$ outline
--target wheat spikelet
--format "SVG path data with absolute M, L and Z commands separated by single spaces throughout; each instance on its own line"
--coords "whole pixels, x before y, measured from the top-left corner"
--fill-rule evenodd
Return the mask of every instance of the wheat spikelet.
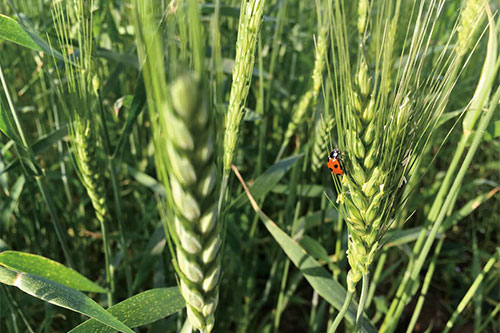
M 457 29 L 458 31 L 458 42 L 456 46 L 456 51 L 459 55 L 463 55 L 471 48 L 471 43 L 479 25 L 480 25 L 485 12 L 484 7 L 484 0 L 469 0 L 466 1 L 461 13 L 459 25 Z
M 358 17 L 357 24 L 358 34 L 362 35 L 365 31 L 367 22 L 368 21 L 368 17 L 369 1 L 367 0 L 360 0 L 358 3 Z
M 326 112 L 325 116 L 318 120 L 316 123 L 314 131 L 314 139 L 312 149 L 312 153 L 311 160 L 312 164 L 311 168 L 313 173 L 317 173 L 320 169 L 320 168 L 324 167 L 325 153 L 327 151 L 328 143 L 328 139 L 333 127 L 334 123 L 334 119 L 331 114 L 327 113 Z
M 174 216 L 169 221 L 170 234 L 176 245 L 176 254 L 181 292 L 186 300 L 188 317 L 193 326 L 200 330 L 211 331 L 214 323 L 214 315 L 218 300 L 218 285 L 221 269 L 219 259 L 220 249 L 222 242 L 216 216 L 215 192 L 216 176 L 214 157 L 214 133 L 211 129 L 207 101 L 201 92 L 199 79 L 192 73 L 179 78 L 172 84 L 171 93 L 173 108 L 166 108 L 163 115 L 164 121 L 159 122 L 165 127 L 161 131 L 167 135 L 166 148 L 168 179 Z M 176 129 L 172 130 L 172 123 L 176 124 Z
M 246 98 L 247 98 L 251 82 L 255 56 L 255 52 L 257 41 L 260 31 L 265 0 L 241 0 L 240 15 L 235 59 L 232 78 L 232 83 L 227 114 L 225 122 L 225 133 L 223 143 L 224 152 L 223 161 L 224 173 L 229 174 L 236 146 L 240 124 L 243 116 Z
M 106 197 L 104 183 L 102 176 L 102 169 L 98 164 L 96 153 L 96 145 L 97 141 L 95 135 L 95 130 L 92 124 L 88 122 L 79 125 L 74 127 L 73 141 L 76 160 L 79 168 L 81 179 L 86 189 L 96 213 L 97 219 L 101 222 L 105 222 L 108 215 L 108 210 L 106 206 Z

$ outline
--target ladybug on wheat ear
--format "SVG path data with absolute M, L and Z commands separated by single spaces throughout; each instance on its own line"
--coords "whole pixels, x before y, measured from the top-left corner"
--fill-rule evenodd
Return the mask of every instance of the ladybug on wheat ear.
M 334 149 L 330 154 L 329 159 L 327 165 L 331 172 L 336 175 L 342 175 L 343 173 L 342 167 L 340 161 L 340 152 L 338 149 Z

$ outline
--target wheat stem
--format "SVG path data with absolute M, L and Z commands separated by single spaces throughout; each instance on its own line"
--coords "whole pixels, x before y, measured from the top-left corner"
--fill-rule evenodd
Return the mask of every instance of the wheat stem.
M 369 287 L 369 273 L 365 273 L 367 274 L 363 274 L 362 283 L 362 287 L 360 299 L 357 310 L 355 325 L 354 332 L 356 332 L 357 333 L 361 326 L 361 321 L 363 317 L 364 312 L 364 308 L 366 303 Z
M 420 295 L 413 311 L 411 319 L 406 332 L 409 333 L 414 332 L 414 328 L 416 324 L 422 309 L 433 275 L 437 262 L 438 257 L 445 239 L 445 237 L 441 237 L 438 243 L 435 248 L 433 256 L 430 261 L 429 267 L 424 279 L 421 290 Z
M 454 325 L 456 321 L 459 316 L 463 311 L 477 291 L 485 277 L 489 272 L 493 266 L 497 262 L 498 250 L 488 261 L 481 272 L 474 281 L 471 286 L 462 299 L 446 324 L 443 333 L 448 333 Z
M 334 320 L 332 325 L 328 328 L 328 333 L 335 333 L 338 328 L 338 327 L 342 321 L 342 320 L 347 312 L 352 300 L 354 293 L 355 292 L 348 289 L 346 293 L 346 295 L 342 307 L 337 315 Z

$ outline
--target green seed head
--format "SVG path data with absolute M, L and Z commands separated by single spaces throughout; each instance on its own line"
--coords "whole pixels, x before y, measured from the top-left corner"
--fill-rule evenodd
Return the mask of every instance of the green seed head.
M 196 74 L 188 73 L 179 77 L 171 84 L 170 91 L 171 103 L 165 103 L 160 116 L 162 125 L 161 132 L 167 134 L 156 138 L 162 141 L 167 153 L 163 162 L 167 167 L 169 192 L 173 210 L 173 219 L 169 221 L 172 238 L 176 245 L 175 253 L 181 281 L 181 292 L 186 300 L 188 317 L 194 327 L 200 330 L 208 330 L 213 327 L 215 310 L 218 298 L 218 286 L 221 269 L 219 262 L 219 256 L 222 243 L 215 213 L 216 201 L 216 172 L 213 153 L 214 134 L 209 123 L 208 103 L 205 101 L 206 95 Z M 172 124 L 176 124 L 177 128 L 172 128 Z
M 460 56 L 466 53 L 472 45 L 473 37 L 482 21 L 485 12 L 484 7 L 484 0 L 466 0 L 463 8 L 461 14 L 460 22 L 457 29 L 458 33 L 458 42 L 456 46 L 456 51 Z

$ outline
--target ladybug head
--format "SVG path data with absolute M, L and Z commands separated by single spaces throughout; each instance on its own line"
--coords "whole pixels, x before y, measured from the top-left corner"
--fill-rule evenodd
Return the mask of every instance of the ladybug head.
M 340 151 L 336 148 L 335 149 L 334 148 L 330 154 L 330 158 L 337 159 L 338 159 L 340 155 Z

